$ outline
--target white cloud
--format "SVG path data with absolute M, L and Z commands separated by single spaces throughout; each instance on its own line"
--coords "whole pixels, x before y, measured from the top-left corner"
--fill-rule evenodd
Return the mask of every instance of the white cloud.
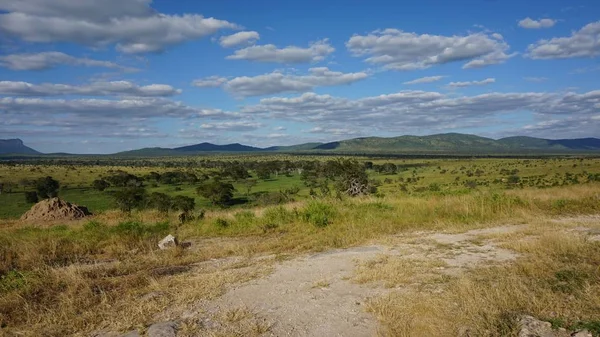
M 42 84 L 32 84 L 27 82 L 5 81 L 0 81 L 0 95 L 25 96 L 47 96 L 70 95 L 105 96 L 115 95 L 130 96 L 153 97 L 160 97 L 176 95 L 181 93 L 181 90 L 173 88 L 172 86 L 163 84 L 154 84 L 142 86 L 126 81 L 100 82 L 95 82 L 90 84 L 78 86 L 46 83 Z
M 0 56 L 0 66 L 14 70 L 46 70 L 61 65 L 96 67 L 101 67 L 120 70 L 127 72 L 133 72 L 138 70 L 136 68 L 124 67 L 109 61 L 104 61 L 85 58 L 79 58 L 68 55 L 61 52 L 42 52 L 40 53 L 12 54 L 4 56 Z
M 202 124 L 201 127 L 203 129 L 220 130 L 233 131 L 252 131 L 263 127 L 263 124 L 257 122 L 247 121 L 226 121 L 228 122 L 208 123 Z
M 533 44 L 529 45 L 527 56 L 533 59 L 560 59 L 582 57 L 595 57 L 600 55 L 600 20 L 589 24 L 585 26 L 578 31 L 573 32 L 570 37 L 564 37 L 541 40 Z
M 533 29 L 548 28 L 553 27 L 556 23 L 557 21 L 552 19 L 548 19 L 548 18 L 538 20 L 534 20 L 528 17 L 524 19 L 519 21 L 518 25 L 523 28 L 529 29 Z
M 314 93 L 307 93 L 293 98 L 277 97 L 261 99 L 259 104 L 246 106 L 241 109 L 242 114 L 272 119 L 281 119 L 313 123 L 322 129 L 311 130 L 317 132 L 329 130 L 368 130 L 368 134 L 375 134 L 379 132 L 404 133 L 414 133 L 414 128 L 425 128 L 428 133 L 456 128 L 464 128 L 491 124 L 499 114 L 524 110 L 528 110 L 546 114 L 550 111 L 557 112 L 552 103 L 558 96 L 551 94 L 530 92 L 526 93 L 493 93 L 453 98 L 437 92 L 413 91 L 402 91 L 396 93 L 362 98 L 354 100 L 326 95 L 318 95 Z M 547 109 L 542 113 L 543 107 Z
M 228 81 L 225 85 L 224 88 L 235 96 L 241 97 L 265 95 L 286 92 L 304 92 L 309 91 L 316 87 L 341 85 L 348 84 L 367 78 L 368 74 L 364 72 L 352 73 L 344 73 L 329 70 L 326 66 L 325 67 L 309 68 L 309 75 L 294 75 L 277 72 L 251 77 L 237 77 Z
M 260 62 L 267 62 L 291 64 L 308 63 L 321 61 L 327 56 L 336 50 L 329 44 L 327 38 L 310 44 L 308 48 L 304 48 L 293 46 L 288 46 L 283 48 L 279 48 L 272 44 L 252 46 L 235 51 L 233 55 L 225 57 L 231 60 L 246 60 Z
M 260 39 L 259 33 L 255 31 L 243 31 L 228 36 L 224 36 L 220 38 L 219 42 L 222 47 L 229 48 L 245 44 L 252 44 L 256 43 L 256 41 Z
M 410 33 L 395 29 L 386 29 L 372 32 L 367 35 L 355 35 L 347 41 L 346 46 L 354 56 L 368 56 L 365 61 L 372 64 L 381 65 L 386 69 L 403 70 L 425 69 L 435 65 L 461 61 L 470 61 L 462 68 L 473 68 L 502 63 L 512 56 L 505 53 L 509 50 L 509 45 L 497 34 L 491 35 L 484 33 L 476 33 L 463 36 L 447 36 Z
M 197 87 L 204 88 L 219 87 L 228 81 L 228 79 L 223 77 L 217 76 L 211 76 L 206 78 L 195 80 L 192 83 L 192 85 Z
M 158 52 L 169 46 L 204 37 L 223 29 L 238 29 L 238 26 L 227 21 L 204 17 L 196 14 L 170 15 L 159 13 L 150 6 L 151 0 L 110 0 L 106 1 L 86 0 L 73 1 L 69 0 L 22 0 L 17 3 L 15 1 L 3 0 L 0 4 L 0 10 L 8 12 L 0 15 L 0 33 L 6 36 L 13 36 L 29 42 L 69 42 L 94 47 L 101 47 L 115 44 L 117 49 L 125 53 L 135 53 Z
M 410 85 L 415 84 L 430 83 L 434 82 L 439 81 L 445 77 L 446 76 L 431 76 L 427 77 L 424 77 L 409 81 L 403 83 L 403 84 Z
M 462 87 L 477 86 L 479 86 L 491 84 L 496 82 L 495 78 L 488 78 L 480 81 L 476 81 L 456 82 L 451 82 L 446 86 L 456 88 Z

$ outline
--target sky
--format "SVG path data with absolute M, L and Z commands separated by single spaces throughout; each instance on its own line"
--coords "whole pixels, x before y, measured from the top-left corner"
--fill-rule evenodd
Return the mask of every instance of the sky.
M 261 147 L 372 136 L 386 137 L 457 132 L 496 138 L 519 135 L 556 139 L 600 136 L 600 0 L 431 0 L 409 1 L 375 0 L 329 0 L 325 1 L 237 0 L 203 1 L 181 0 L 0 0 L 0 139 L 18 138 L 41 152 L 110 153 L 146 147 L 173 147 L 208 142 L 219 144 L 239 143 Z

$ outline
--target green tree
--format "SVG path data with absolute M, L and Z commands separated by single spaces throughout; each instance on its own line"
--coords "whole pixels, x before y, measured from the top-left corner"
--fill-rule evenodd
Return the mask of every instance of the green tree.
M 93 188 L 99 191 L 103 191 L 111 185 L 105 180 L 103 179 L 95 179 L 92 184 Z
M 172 200 L 172 209 L 174 210 L 183 212 L 187 214 L 188 213 L 194 210 L 195 206 L 195 199 L 191 197 L 179 195 L 175 196 Z
M 134 208 L 140 209 L 144 207 L 146 199 L 146 192 L 144 188 L 140 187 L 128 187 L 121 190 L 115 192 L 114 198 L 116 205 L 121 211 L 129 213 Z
M 169 195 L 162 193 L 158 192 L 154 192 L 147 197 L 148 202 L 147 203 L 149 207 L 153 208 L 164 214 L 168 213 L 168 212 L 171 207 L 173 203 L 172 199 Z
M 48 175 L 47 177 L 36 180 L 36 190 L 39 198 L 43 199 L 57 197 L 58 195 L 58 190 L 60 186 L 59 182 Z
M 208 199 L 215 205 L 219 206 L 224 207 L 231 201 L 233 197 L 233 193 L 235 189 L 231 183 L 222 182 L 217 180 L 211 182 L 205 183 L 198 187 L 196 191 L 199 195 Z

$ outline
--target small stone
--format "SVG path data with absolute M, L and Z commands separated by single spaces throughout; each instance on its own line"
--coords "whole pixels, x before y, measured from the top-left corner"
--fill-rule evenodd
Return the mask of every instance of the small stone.
M 148 329 L 146 336 L 151 337 L 176 337 L 177 327 L 177 323 L 172 321 L 157 323 L 150 326 Z
M 178 245 L 178 241 L 177 240 L 173 235 L 169 234 L 158 243 L 158 247 L 162 250 L 175 247 Z
M 519 321 L 520 326 L 520 330 L 517 337 L 555 337 L 555 335 L 551 325 L 551 323 L 542 321 L 535 318 L 531 316 L 523 316 Z

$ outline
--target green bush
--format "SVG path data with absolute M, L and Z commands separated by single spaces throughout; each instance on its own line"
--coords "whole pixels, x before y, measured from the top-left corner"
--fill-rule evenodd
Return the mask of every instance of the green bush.
M 266 222 L 277 223 L 289 223 L 293 222 L 296 218 L 296 214 L 282 206 L 269 208 L 264 211 L 263 218 Z
M 322 202 L 316 201 L 311 201 L 304 210 L 302 214 L 303 219 L 307 222 L 312 224 L 318 227 L 325 227 L 331 224 L 337 213 L 333 206 Z
M 255 212 L 245 210 L 244 211 L 240 211 L 236 213 L 235 214 L 236 221 L 241 224 L 247 225 L 252 223 L 256 217 L 254 213 Z
M 214 222 L 215 226 L 219 227 L 220 228 L 226 228 L 230 226 L 230 224 L 227 220 L 220 218 L 216 218 Z

